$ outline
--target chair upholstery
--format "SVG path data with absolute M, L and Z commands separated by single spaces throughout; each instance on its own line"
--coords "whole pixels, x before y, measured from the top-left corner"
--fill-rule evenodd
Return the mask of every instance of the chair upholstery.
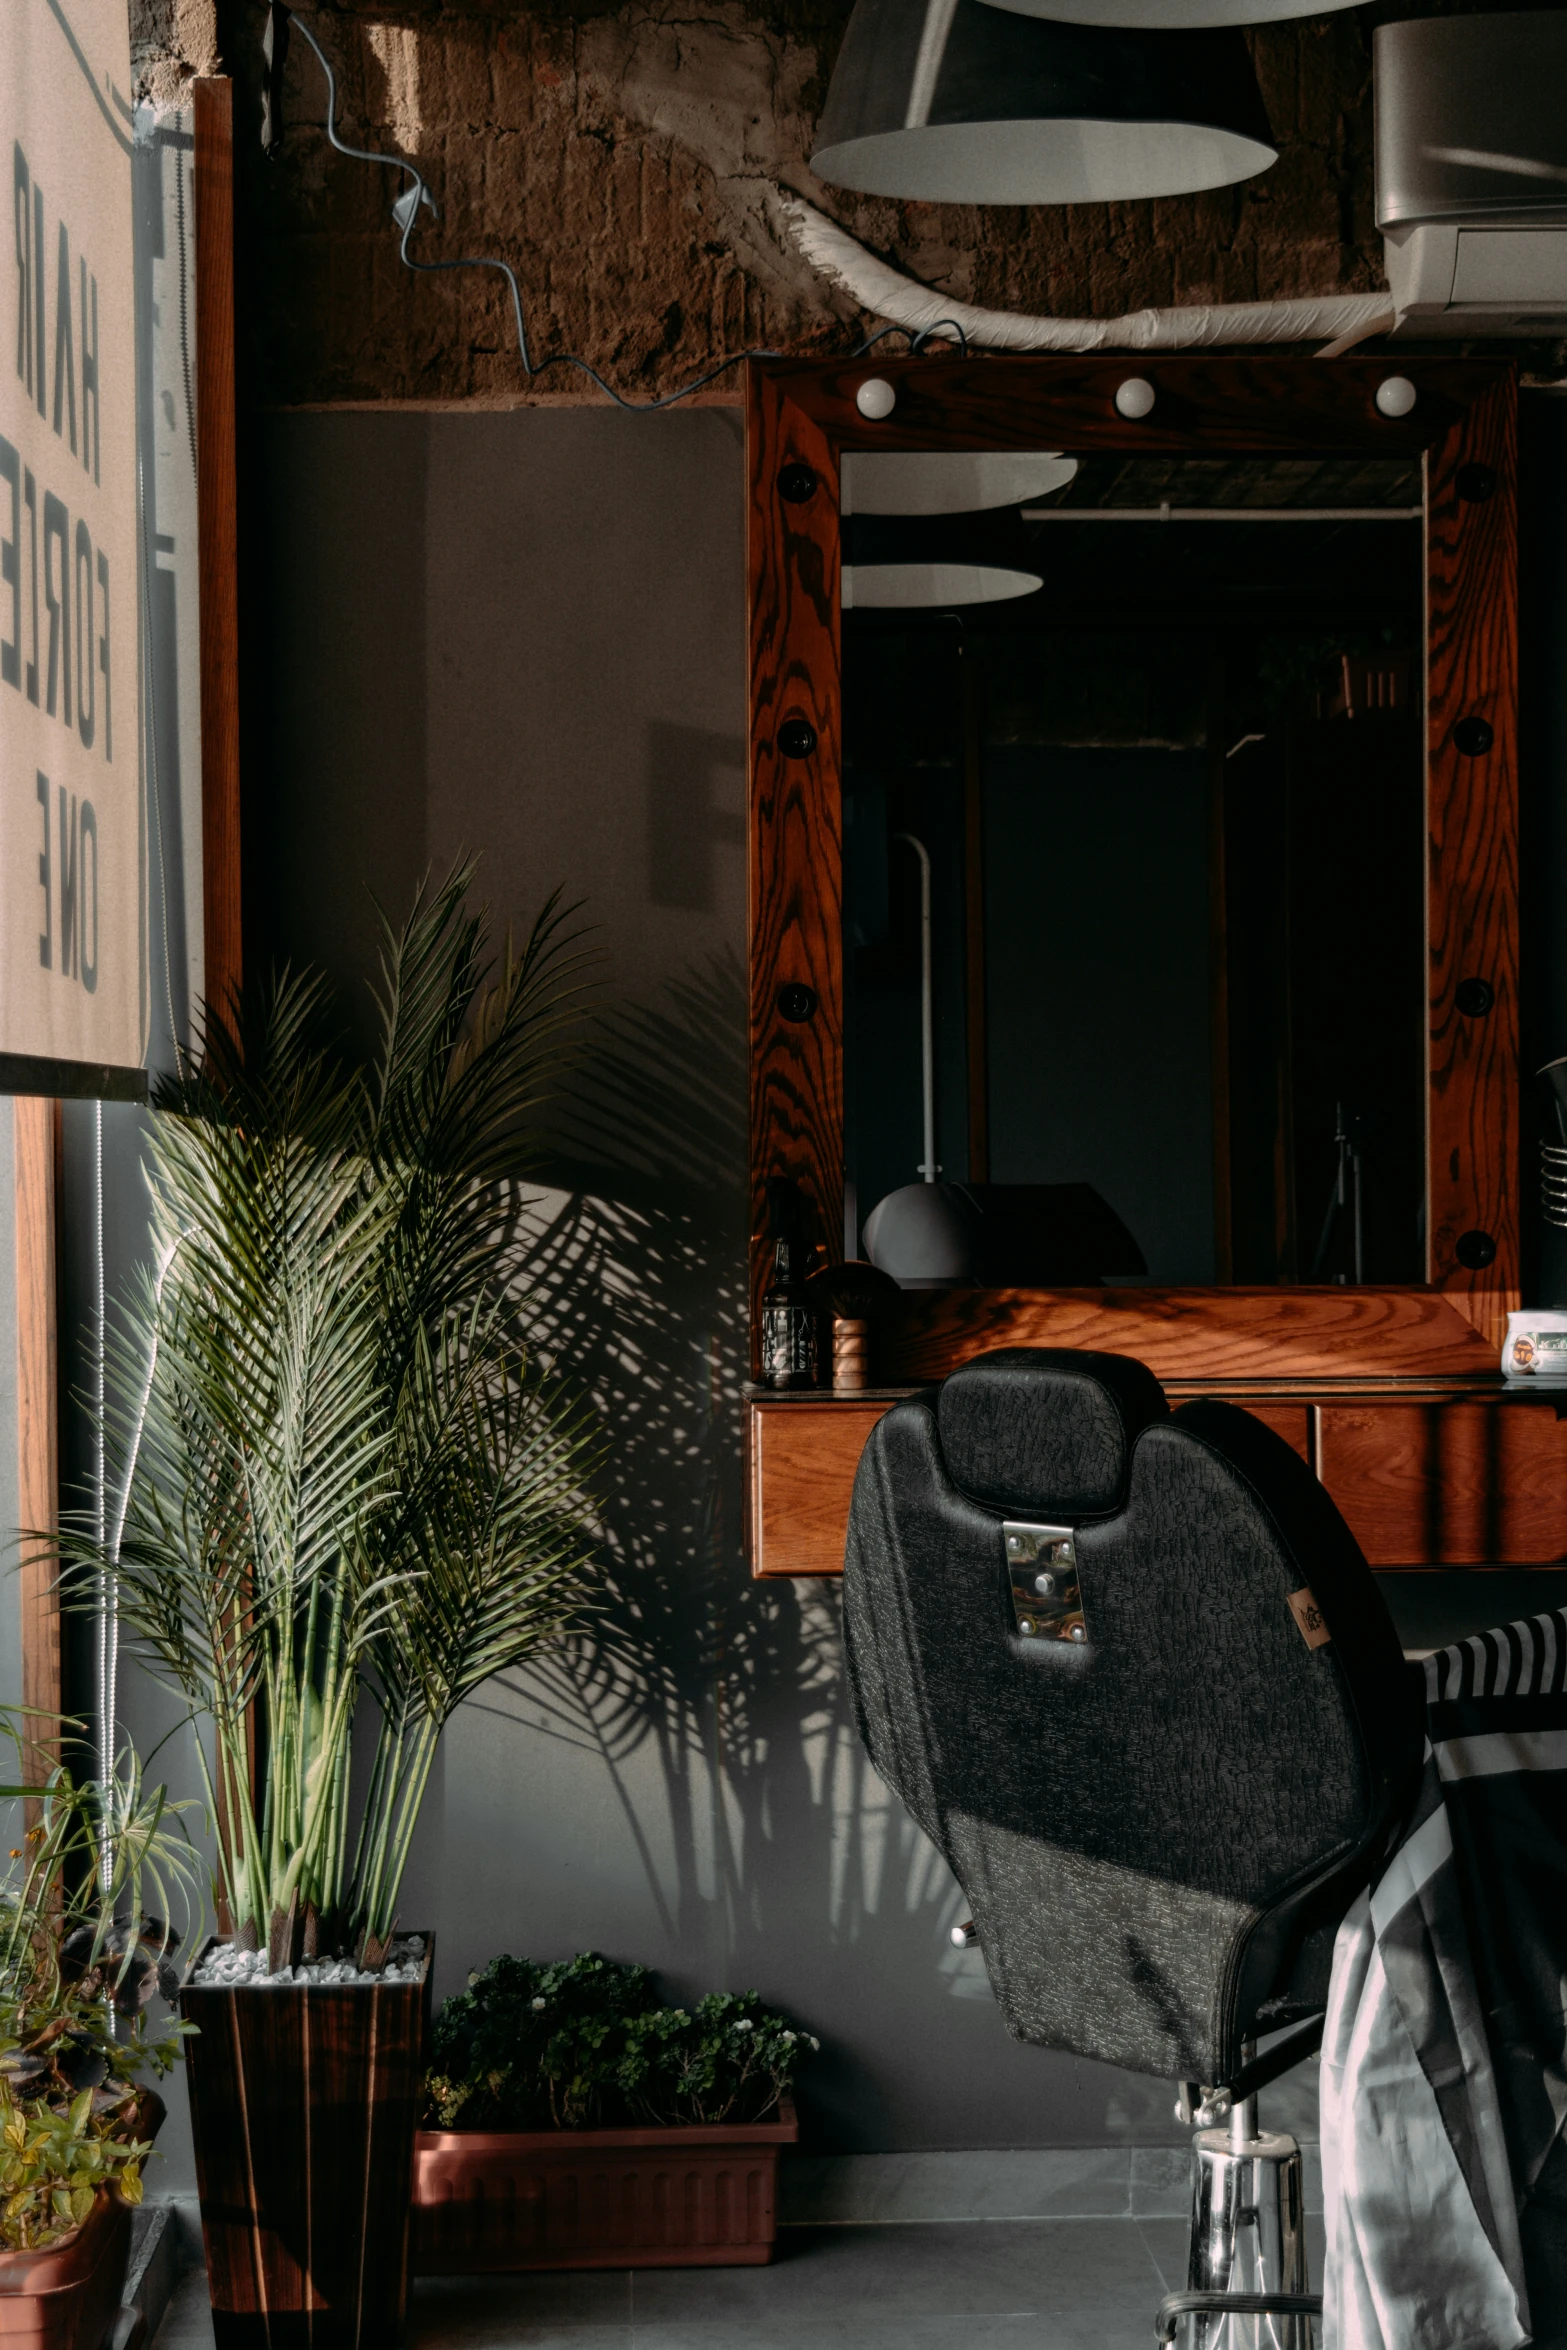
M 844 1581 L 846 1655 L 861 1735 L 875 1764 L 944 1854 L 966 1892 L 1002 2015 L 1015 2036 L 1163 2076 L 1222 2081 L 1238 2066 L 1243 2039 L 1323 2004 L 1335 1925 L 1373 1866 L 1418 1778 L 1422 1749 L 1420 1696 L 1364 1557 L 1325 1491 L 1291 1447 L 1246 1412 L 1219 1402 L 1190 1403 L 1173 1414 L 1144 1366 L 1113 1355 L 1018 1348 L 976 1358 L 935 1390 L 890 1410 L 867 1443 L 853 1493 Z M 1083 1643 L 1022 1637 L 1014 1617 L 1001 1532 L 1007 1517 L 1073 1526 L 1087 1637 Z M 1311 1647 L 1287 1602 L 1307 1588 L 1330 1636 Z

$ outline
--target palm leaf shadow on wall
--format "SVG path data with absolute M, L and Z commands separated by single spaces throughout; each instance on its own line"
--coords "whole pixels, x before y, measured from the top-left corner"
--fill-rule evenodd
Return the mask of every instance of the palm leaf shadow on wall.
M 989 1997 L 975 1959 L 952 1952 L 948 1935 L 962 1899 L 942 1863 L 868 1767 L 854 1729 L 842 1669 L 837 1592 L 751 1581 L 743 1556 L 740 1386 L 746 1374 L 746 1090 L 744 973 L 729 952 L 670 982 L 651 1006 L 607 1015 L 568 1079 L 566 1150 L 544 1177 L 558 1188 L 531 1208 L 519 1189 L 517 1248 L 536 1342 L 588 1388 L 604 1423 L 602 1600 L 583 1633 L 546 1663 L 493 1685 L 483 1704 L 599 1757 L 612 1778 L 665 1934 L 685 1951 L 722 1951 L 735 1981 L 777 1972 L 782 1948 L 817 1936 L 832 1951 L 885 1938 L 891 1964 L 940 1963 L 958 1992 Z M 668 1822 L 642 1819 L 627 1767 L 650 1744 L 656 1752 Z

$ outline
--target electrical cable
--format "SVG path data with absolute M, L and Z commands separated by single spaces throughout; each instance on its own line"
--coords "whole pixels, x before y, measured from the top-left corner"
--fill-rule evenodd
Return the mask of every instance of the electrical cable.
M 737 366 L 753 359 L 785 356 L 772 347 L 753 347 L 734 355 L 670 393 L 645 401 L 626 398 L 589 362 L 575 354 L 557 351 L 536 360 L 531 354 L 520 286 L 514 268 L 497 256 L 471 256 L 435 261 L 417 259 L 409 247 L 422 210 L 427 207 L 438 219 L 440 210 L 421 171 L 407 159 L 355 147 L 342 138 L 337 128 L 338 98 L 335 70 L 306 21 L 280 0 L 272 0 L 268 26 L 299 31 L 316 58 L 327 84 L 326 135 L 331 146 L 345 157 L 405 173 L 408 183 L 391 208 L 400 236 L 400 258 L 411 271 L 429 273 L 474 269 L 495 271 L 505 279 L 511 302 L 521 364 L 529 381 L 553 367 L 568 366 L 586 375 L 619 409 L 640 413 L 656 412 L 694 395 Z M 935 320 L 916 332 L 894 324 L 866 338 L 846 357 L 859 358 L 890 332 L 906 335 L 913 353 L 919 354 L 932 337 L 949 327 L 967 356 L 969 341 L 957 321 Z M 279 143 L 276 122 L 268 122 L 269 152 Z M 282 39 L 272 38 L 268 57 L 282 57 Z
M 188 435 L 193 475 L 198 471 L 195 412 L 192 390 L 192 373 L 189 328 L 189 291 L 186 261 L 187 243 L 184 190 L 185 164 L 177 146 L 173 151 L 175 175 L 176 222 L 179 263 L 179 334 Z

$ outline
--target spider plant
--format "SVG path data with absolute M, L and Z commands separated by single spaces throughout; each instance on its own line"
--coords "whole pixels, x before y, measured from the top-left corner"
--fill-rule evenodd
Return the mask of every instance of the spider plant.
M 144 2112 L 138 2088 L 143 2074 L 170 2070 L 184 2027 L 171 2018 L 154 2028 L 148 2012 L 156 1994 L 172 1997 L 178 1986 L 172 1956 L 198 1907 L 200 1864 L 163 1787 L 148 1790 L 135 1757 L 127 1755 L 107 1785 L 76 1781 L 65 1766 L 56 1766 L 37 1784 L 18 1779 L 0 1786 L 15 1837 L 0 1879 L 0 2248 L 36 2250 L 82 2223 L 99 2187 L 112 2181 L 127 2201 L 140 2201 Z M 13 1747 L 19 1774 L 34 1759 L 33 1724 L 20 1709 L 0 1709 L 0 1741 Z
M 567 1025 L 577 1012 L 584 955 L 552 898 L 520 951 L 489 962 L 486 917 L 466 905 L 473 868 L 462 865 L 396 929 L 384 919 L 373 1050 L 354 1067 L 327 1041 L 333 994 L 319 976 L 283 973 L 240 1003 L 233 1024 L 208 1016 L 202 1063 L 159 1090 L 149 1143 L 155 1254 L 114 1346 L 110 1440 L 119 1458 L 124 1522 L 104 1545 L 74 1529 L 68 1555 L 79 1582 L 111 1578 L 126 1640 L 205 1722 L 200 1764 L 217 1829 L 219 1889 L 235 1936 L 275 1966 L 345 1944 L 377 1966 L 395 1925 L 402 1876 L 441 1730 L 467 1694 L 558 1635 L 574 1602 L 588 1554 L 586 1484 L 597 1439 L 587 1414 L 530 1351 L 511 1247 L 511 1182 L 524 1168 Z M 355 1714 L 367 1699 L 377 1714 L 367 1792 L 351 1798 Z

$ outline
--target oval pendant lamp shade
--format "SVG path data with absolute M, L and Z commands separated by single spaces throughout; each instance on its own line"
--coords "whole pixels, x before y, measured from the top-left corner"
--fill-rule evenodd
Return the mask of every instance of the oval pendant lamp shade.
M 843 521 L 842 599 L 844 610 L 919 610 L 991 603 L 1031 594 L 1043 584 L 1033 540 L 1016 507 L 956 513 L 847 514 Z
M 1031 594 L 1043 584 L 1041 575 L 993 566 L 944 561 L 886 562 L 843 566 L 842 573 L 842 608 L 908 610 L 958 607 L 1006 600 Z
M 990 0 L 990 4 L 1021 14 L 1084 25 L 1149 30 L 1171 30 L 1241 26 L 1330 13 L 1359 4 L 1359 0 Z
M 1077 460 L 1056 453 L 1000 451 L 855 451 L 845 451 L 840 462 L 840 504 L 843 514 L 926 516 L 973 512 L 1021 504 L 1065 485 L 1078 471 Z
M 1136 32 L 1028 19 L 978 0 L 857 0 L 828 93 L 810 166 L 826 182 L 905 201 L 1059 204 L 1188 194 L 1250 177 L 1271 165 L 1278 155 L 1240 31 Z

